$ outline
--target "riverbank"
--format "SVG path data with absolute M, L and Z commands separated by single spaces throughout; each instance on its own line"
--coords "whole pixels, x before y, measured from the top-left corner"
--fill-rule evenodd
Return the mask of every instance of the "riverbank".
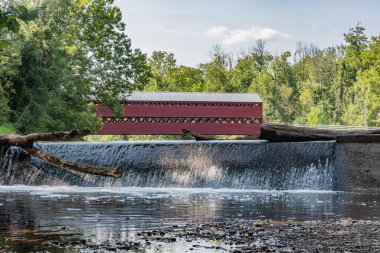
M 92 243 L 85 240 L 47 240 L 41 244 L 46 250 L 61 249 L 68 249 L 73 252 L 92 252 L 96 251 L 107 252 L 148 252 L 166 249 L 170 246 L 182 248 L 183 252 L 231 252 L 235 253 L 252 252 L 380 252 L 380 221 L 372 221 L 354 220 L 349 218 L 340 220 L 333 220 L 326 222 L 316 221 L 298 222 L 294 221 L 289 222 L 266 220 L 236 220 L 220 223 L 190 224 L 164 229 L 148 231 L 137 233 L 137 238 L 132 241 L 111 241 L 99 243 Z

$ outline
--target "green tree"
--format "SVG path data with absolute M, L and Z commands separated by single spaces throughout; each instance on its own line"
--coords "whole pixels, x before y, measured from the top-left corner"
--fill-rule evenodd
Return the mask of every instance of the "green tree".
M 4 123 L 8 122 L 8 115 L 10 110 L 8 104 L 8 100 L 5 94 L 5 91 L 1 85 L 0 86 L 0 121 L 0 125 L 4 124 Z
M 272 64 L 272 69 L 275 82 L 276 99 L 277 101 L 276 105 L 276 109 L 279 113 L 279 119 L 283 122 L 290 123 L 294 121 L 297 115 L 298 109 L 298 99 L 299 93 L 295 76 L 293 68 L 288 58 L 292 56 L 290 52 L 286 52 L 280 56 L 275 58 Z
M 10 44 L 9 38 L 10 34 L 8 33 L 18 33 L 20 29 L 20 25 L 19 20 L 26 22 L 31 21 L 36 19 L 42 7 L 37 7 L 29 11 L 25 6 L 20 5 L 16 6 L 12 6 L 10 2 L 5 1 L 4 3 L 0 4 L 0 50 L 7 48 Z
M 170 70 L 166 78 L 165 77 L 165 82 L 167 86 L 167 91 L 192 92 L 199 92 L 203 90 L 204 82 L 202 72 L 198 69 L 185 66 L 180 66 Z
M 87 127 L 93 129 L 97 129 L 100 125 L 94 114 L 94 106 L 91 101 L 98 100 L 112 108 L 117 113 L 121 113 L 120 98 L 143 85 L 149 76 L 149 69 L 146 64 L 146 56 L 141 51 L 132 49 L 130 40 L 125 34 L 125 24 L 121 22 L 121 11 L 113 5 L 113 0 L 102 0 L 98 1 L 88 0 L 46 0 L 41 2 L 47 7 L 31 25 L 22 25 L 18 38 L 21 60 L 17 76 L 10 81 L 11 85 L 8 89 L 12 123 L 16 124 L 18 131 L 23 133 L 35 131 L 48 131 Z M 28 0 L 24 3 L 33 7 L 34 1 Z
M 230 83 L 230 77 L 229 72 L 225 67 L 220 65 L 217 61 L 213 61 L 205 64 L 201 64 L 200 67 L 204 75 L 205 80 L 204 91 L 211 92 L 233 92 L 234 89 Z
M 151 71 L 151 77 L 148 84 L 144 88 L 144 90 L 149 91 L 168 91 L 167 83 L 165 79 L 166 79 L 169 73 L 172 69 L 176 68 L 176 60 L 173 53 L 166 52 L 162 51 L 154 51 L 151 56 L 148 60 L 148 65 Z
M 211 61 L 204 64 L 200 64 L 199 68 L 200 68 L 203 73 L 204 77 L 204 91 L 211 92 L 233 92 L 234 89 L 230 82 L 230 73 L 228 68 L 230 66 L 228 58 L 228 54 L 222 50 L 220 45 L 215 45 L 210 53 Z
M 152 76 L 149 82 L 149 84 L 144 87 L 144 90 L 149 91 L 193 92 L 202 91 L 204 82 L 202 73 L 200 69 L 183 66 L 176 66 L 176 60 L 173 53 L 170 53 L 162 51 L 155 51 L 152 55 L 148 60 L 148 64 L 151 69 Z
M 12 78 L 18 74 L 18 68 L 20 65 L 20 59 L 19 48 L 17 44 L 13 44 L 13 46 L 9 47 L 15 36 L 12 34 L 18 33 L 20 29 L 20 25 L 19 21 L 27 22 L 36 19 L 41 8 L 40 7 L 30 10 L 29 10 L 24 6 L 12 6 L 10 2 L 4 1 L 0 6 L 0 124 L 8 123 L 10 110 L 8 103 L 9 103 L 9 99 L 11 83 Z
M 343 116 L 343 119 L 346 124 L 370 126 L 380 126 L 380 37 L 373 37 L 371 41 L 369 42 L 368 47 L 363 47 L 360 52 L 360 57 L 362 60 L 362 68 L 357 73 L 355 78 L 356 80 L 352 87 L 352 91 L 355 95 L 355 100 L 351 103 L 347 105 L 347 109 Z
M 136 89 L 141 89 L 148 81 L 150 75 L 148 67 L 146 63 L 146 55 L 142 53 L 139 49 L 132 49 L 131 40 L 125 34 L 125 25 L 122 21 L 122 15 L 120 9 L 113 4 L 114 0 L 76 0 L 73 11 L 73 16 L 71 24 L 73 28 L 71 34 L 74 40 L 77 39 L 78 43 L 85 53 L 86 59 L 88 63 L 85 73 L 87 73 L 86 80 L 90 82 L 92 93 L 91 95 L 105 104 L 111 106 L 115 113 L 121 114 L 120 97 L 129 92 Z
M 244 56 L 238 59 L 237 64 L 230 72 L 231 77 L 230 82 L 236 92 L 247 92 L 253 81 L 257 77 L 258 73 L 265 72 L 268 68 L 274 57 L 269 54 L 269 53 L 265 51 L 265 41 L 261 40 L 258 40 L 255 46 L 250 54 L 244 54 Z
M 0 52 L 0 124 L 4 124 L 4 123 L 8 122 L 9 118 L 10 111 L 9 104 L 9 98 L 11 91 L 12 83 L 13 79 L 17 76 L 19 72 L 19 68 L 21 61 L 19 46 L 15 44 L 11 47 L 4 48 Z
M 368 39 L 364 32 L 365 32 L 365 28 L 358 24 L 355 28 L 350 28 L 349 32 L 344 34 L 345 40 L 347 44 L 346 47 L 346 54 L 344 58 L 343 65 L 342 79 L 343 83 L 343 97 L 345 97 L 345 106 L 355 103 L 355 92 L 353 86 L 357 79 L 358 72 L 363 70 L 362 51 L 367 49 L 368 45 Z

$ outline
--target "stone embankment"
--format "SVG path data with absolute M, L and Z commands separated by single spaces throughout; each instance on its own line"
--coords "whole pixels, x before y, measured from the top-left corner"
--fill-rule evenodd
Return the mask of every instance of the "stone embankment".
M 343 143 L 337 143 L 336 152 L 337 158 L 336 162 L 336 166 L 341 166 L 345 172 L 347 177 L 346 179 L 342 178 L 343 181 L 347 180 L 354 190 L 363 190 L 380 191 L 380 142 L 366 143 L 355 143 L 345 142 Z

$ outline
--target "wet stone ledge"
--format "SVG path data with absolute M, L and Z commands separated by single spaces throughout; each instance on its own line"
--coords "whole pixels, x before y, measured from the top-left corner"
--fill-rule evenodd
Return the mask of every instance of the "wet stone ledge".
M 106 167 L 121 167 L 123 171 L 123 177 L 118 179 L 99 176 L 87 175 L 58 168 L 36 158 L 31 157 L 20 150 L 13 150 L 14 155 L 6 158 L 9 150 L 3 148 L 0 157 L 0 184 L 5 185 L 17 185 L 15 184 L 62 186 L 68 185 L 87 186 L 102 186 L 123 187 L 127 186 L 146 187 L 224 188 L 274 190 L 294 190 L 298 189 L 347 191 L 354 190 L 380 190 L 380 143 L 336 143 L 332 141 L 305 142 L 295 143 L 269 143 L 257 141 L 207 141 L 203 142 L 187 141 L 163 142 L 123 142 L 101 143 L 81 142 L 37 143 L 38 147 L 44 151 L 69 161 Z

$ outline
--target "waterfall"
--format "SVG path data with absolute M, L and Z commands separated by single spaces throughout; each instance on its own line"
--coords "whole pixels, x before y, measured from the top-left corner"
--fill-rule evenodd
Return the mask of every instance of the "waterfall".
M 202 142 L 188 141 L 174 141 L 172 142 L 120 142 L 104 143 L 82 142 L 47 143 L 37 143 L 38 147 L 46 152 L 71 161 L 108 167 L 121 167 L 123 171 L 123 177 L 115 178 L 87 175 L 58 168 L 36 158 L 31 157 L 15 147 L 2 149 L 0 155 L 0 185 L 47 185 L 58 186 L 69 185 L 86 186 L 149 187 L 226 188 L 272 190 L 294 190 L 298 189 L 323 190 L 339 190 L 339 167 L 336 163 L 335 142 L 271 143 L 256 141 L 206 141 Z

